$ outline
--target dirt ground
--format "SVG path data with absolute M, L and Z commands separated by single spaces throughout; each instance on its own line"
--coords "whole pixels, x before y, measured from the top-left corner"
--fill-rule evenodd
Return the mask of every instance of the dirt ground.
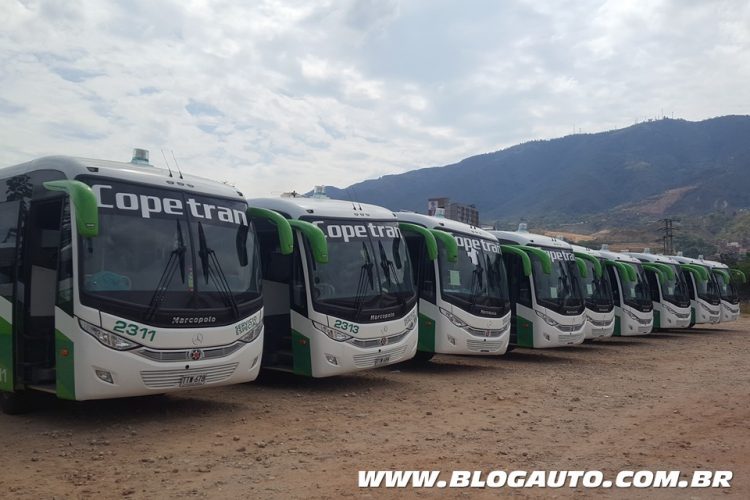
M 618 338 L 557 350 L 518 350 L 500 358 L 440 357 L 423 367 L 393 367 L 332 379 L 310 380 L 277 375 L 246 385 L 207 390 L 197 390 L 167 397 L 76 403 L 52 400 L 33 413 L 16 417 L 0 415 L 0 496 L 26 498 L 136 498 L 233 497 L 254 498 L 423 497 L 428 498 L 576 496 L 713 498 L 717 496 L 750 497 L 750 320 L 747 316 L 736 323 L 633 338 Z M 733 470 L 731 490 L 585 490 L 581 489 L 523 490 L 357 490 L 357 471 L 366 469 L 412 469 L 451 470 L 547 470 L 598 469 L 613 477 L 618 470 Z

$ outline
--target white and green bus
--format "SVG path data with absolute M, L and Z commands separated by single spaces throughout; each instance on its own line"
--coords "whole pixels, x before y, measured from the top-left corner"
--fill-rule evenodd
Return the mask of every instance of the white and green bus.
M 578 263 L 570 245 L 562 240 L 527 232 L 525 224 L 521 224 L 518 231 L 488 231 L 500 241 L 507 270 L 512 314 L 510 345 L 519 347 L 548 348 L 579 344 L 584 341 L 586 321 L 585 308 L 580 285 Z
M 613 335 L 615 327 L 615 308 L 611 282 L 609 275 L 605 268 L 606 259 L 602 258 L 598 251 L 577 245 L 571 245 L 579 266 L 579 276 L 586 309 L 585 339 L 590 340 L 609 337 Z
M 486 231 L 458 221 L 408 212 L 397 212 L 397 216 L 408 245 L 418 292 L 419 334 L 417 359 L 428 360 L 436 353 L 474 355 L 500 355 L 506 352 L 510 336 L 510 305 L 507 279 L 500 246 L 496 238 Z
M 702 260 L 708 266 L 715 278 L 718 288 L 721 305 L 721 322 L 730 322 L 735 321 L 739 318 L 740 312 L 739 297 L 734 282 L 738 280 L 746 280 L 745 274 L 738 270 L 730 269 L 728 265 L 716 261 Z
M 295 233 L 294 252 L 289 256 L 280 251 L 278 233 L 266 220 L 255 221 L 261 252 L 266 331 L 263 361 L 264 367 L 312 377 L 325 377 L 402 362 L 414 357 L 417 345 L 417 300 L 407 248 L 394 212 L 378 206 L 328 199 L 289 196 L 250 200 L 252 206 L 272 210 L 287 219 Z
M 654 329 L 664 329 L 685 328 L 689 327 L 691 319 L 690 302 L 687 283 L 681 270 L 680 263 L 669 256 L 657 255 L 645 250 L 643 253 L 625 252 L 641 261 L 648 281 L 651 298 L 653 304 L 654 324 Z
M 175 174 L 148 164 L 147 151 L 138 150 L 130 163 L 59 156 L 46 157 L 0 170 L 5 188 L 0 191 L 0 398 L 5 412 L 21 412 L 33 391 L 49 392 L 62 399 L 85 400 L 165 393 L 181 389 L 252 381 L 259 372 L 262 350 L 262 306 L 259 255 L 253 226 L 248 220 L 248 205 L 240 193 L 230 186 L 192 176 Z M 281 226 L 291 249 L 291 228 L 282 219 Z
M 613 336 L 621 336 L 644 335 L 652 332 L 654 324 L 653 304 L 647 278 L 643 266 L 639 260 L 623 253 L 609 251 L 607 245 L 603 245 L 598 254 L 605 259 L 605 265 L 611 281 L 615 308 L 615 327 Z
M 715 275 L 710 272 L 710 268 L 701 260 L 682 256 L 681 252 L 672 257 L 680 263 L 683 275 L 686 281 L 691 304 L 691 319 L 689 327 L 698 324 L 715 324 L 721 322 L 721 299 L 719 293 L 719 286 Z

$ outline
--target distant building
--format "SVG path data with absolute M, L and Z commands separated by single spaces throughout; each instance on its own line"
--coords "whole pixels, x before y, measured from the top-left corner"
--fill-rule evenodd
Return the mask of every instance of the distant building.
M 465 223 L 479 227 L 479 210 L 473 205 L 468 205 L 452 202 L 446 197 L 437 197 L 428 199 L 428 208 L 427 213 L 434 216 L 443 217 Z

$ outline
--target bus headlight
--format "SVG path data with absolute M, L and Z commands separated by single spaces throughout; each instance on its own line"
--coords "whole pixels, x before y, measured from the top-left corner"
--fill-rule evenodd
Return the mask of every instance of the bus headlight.
M 560 326 L 560 325 L 557 321 L 550 317 L 538 311 L 536 311 L 536 315 L 543 319 L 549 326 L 556 327 Z
M 258 338 L 263 329 L 264 324 L 262 319 L 258 324 L 251 328 L 248 332 L 241 336 L 238 340 L 247 343 L 251 342 Z
M 412 311 L 409 315 L 406 316 L 405 321 L 405 326 L 406 330 L 410 330 L 413 329 L 416 324 L 417 320 L 417 313 L 416 311 Z
M 351 336 L 341 331 L 322 324 L 315 321 L 313 321 L 314 327 L 325 334 L 330 338 L 334 340 L 339 342 L 343 342 L 351 339 Z
M 104 345 L 110 348 L 120 351 L 130 350 L 141 346 L 141 345 L 101 328 L 87 322 L 79 318 L 79 324 L 81 328 L 95 338 Z
M 462 320 L 452 313 L 441 307 L 439 309 L 442 314 L 446 317 L 456 326 L 460 328 L 464 328 L 468 325 Z

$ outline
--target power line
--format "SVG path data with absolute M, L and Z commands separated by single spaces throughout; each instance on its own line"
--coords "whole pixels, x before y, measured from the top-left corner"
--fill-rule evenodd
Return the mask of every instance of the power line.
M 673 237 L 674 231 L 673 223 L 681 221 L 679 219 L 666 218 L 659 221 L 664 223 L 663 229 L 661 229 L 664 233 L 662 237 L 663 247 L 663 253 L 666 255 L 673 255 L 674 253 Z

